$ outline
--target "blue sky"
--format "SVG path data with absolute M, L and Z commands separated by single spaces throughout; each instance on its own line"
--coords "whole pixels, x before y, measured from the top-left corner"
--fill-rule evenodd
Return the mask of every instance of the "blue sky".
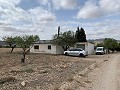
M 66 31 L 71 30 L 75 32 L 78 26 L 83 27 L 86 33 L 88 39 L 108 38 L 112 38 L 119 39 L 120 41 L 120 0 L 0 0 L 0 39 L 1 41 L 4 36 L 29 35 L 39 35 L 40 39 L 52 39 L 52 36 L 57 33 L 57 30 L 58 26 L 61 26 L 61 32 L 65 32 Z

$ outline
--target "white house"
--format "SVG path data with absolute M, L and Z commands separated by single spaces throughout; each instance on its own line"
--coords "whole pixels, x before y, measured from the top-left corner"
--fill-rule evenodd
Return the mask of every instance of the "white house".
M 94 44 L 87 42 L 79 42 L 75 44 L 76 49 L 77 48 L 81 48 L 85 50 L 87 52 L 89 53 L 87 54 L 94 54 L 95 52 L 94 48 Z
M 56 45 L 52 44 L 51 40 L 41 40 L 39 41 L 34 43 L 33 46 L 29 47 L 31 48 L 30 51 L 32 53 L 43 53 L 56 54 L 62 54 L 64 52 L 61 46 Z

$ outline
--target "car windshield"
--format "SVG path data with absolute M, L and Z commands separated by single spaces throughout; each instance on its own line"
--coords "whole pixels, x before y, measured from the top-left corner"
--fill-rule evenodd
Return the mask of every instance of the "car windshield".
M 97 51 L 99 51 L 103 50 L 103 48 L 97 48 Z
M 75 49 L 71 49 L 68 51 L 75 51 Z

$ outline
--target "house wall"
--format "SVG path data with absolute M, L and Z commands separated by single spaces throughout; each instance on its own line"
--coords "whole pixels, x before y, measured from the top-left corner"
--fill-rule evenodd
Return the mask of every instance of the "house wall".
M 32 48 L 31 47 L 30 52 L 35 53 L 45 53 L 56 54 L 56 46 L 51 44 L 34 44 Z M 39 49 L 34 49 L 34 45 L 35 46 L 38 45 L 39 47 Z M 51 51 L 49 48 L 48 50 L 48 45 L 51 45 Z
M 89 50 L 88 54 L 94 54 L 95 52 L 94 48 L 94 44 L 88 43 L 88 52 Z
M 57 46 L 52 44 L 34 44 L 30 50 L 31 53 L 43 53 L 56 54 L 62 54 L 63 52 L 63 50 L 61 46 Z M 38 45 L 39 47 L 39 49 L 34 49 L 34 45 L 35 46 Z M 51 45 L 51 49 L 48 49 L 48 45 Z
M 88 43 L 89 42 L 84 42 L 82 43 L 76 43 L 75 47 L 77 48 L 81 48 L 85 50 L 88 54 L 94 54 L 94 44 Z M 77 47 L 78 44 L 86 46 L 84 47 L 86 48 L 83 48 L 79 46 Z
M 64 51 L 62 47 L 57 45 L 56 48 L 56 54 L 63 54 Z

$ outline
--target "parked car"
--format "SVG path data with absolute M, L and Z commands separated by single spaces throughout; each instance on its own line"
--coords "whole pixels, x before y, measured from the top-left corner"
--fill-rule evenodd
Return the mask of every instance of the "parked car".
M 105 54 L 105 50 L 104 47 L 97 47 L 95 51 L 96 55 L 101 54 L 101 55 Z
M 73 48 L 75 49 L 70 49 L 66 51 L 64 51 L 64 55 L 68 55 L 66 56 L 70 55 L 75 56 L 86 57 L 87 55 L 87 53 L 85 52 L 86 51 L 80 48 Z

